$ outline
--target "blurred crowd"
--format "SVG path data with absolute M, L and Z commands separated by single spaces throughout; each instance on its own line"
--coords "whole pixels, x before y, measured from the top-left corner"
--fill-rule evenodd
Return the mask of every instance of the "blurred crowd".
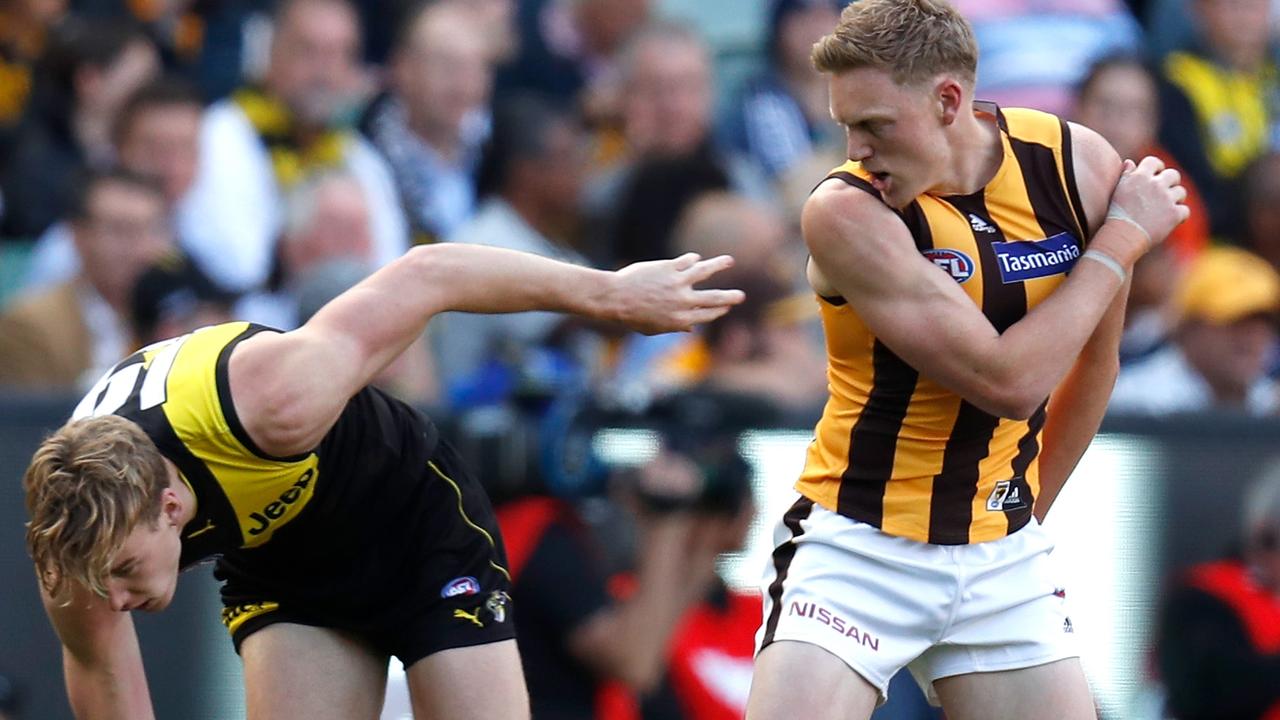
M 287 329 L 415 243 L 463 242 L 499 245 L 608 269 L 683 252 L 734 253 L 739 266 L 720 282 L 749 288 L 753 301 L 716 326 L 691 336 L 640 338 L 547 315 L 442 318 L 381 380 L 410 401 L 453 413 L 574 396 L 634 410 L 691 387 L 750 392 L 807 422 L 824 398 L 821 337 L 804 283 L 799 210 L 811 186 L 844 157 L 840 129 L 828 119 L 825 81 L 808 65 L 809 46 L 837 22 L 840 0 L 760 0 L 759 36 L 747 51 L 681 18 L 681 3 L 634 0 L 281 0 L 0 0 L 0 386 L 74 393 L 132 348 L 205 324 L 235 317 Z M 1187 176 L 1194 218 L 1136 270 L 1114 410 L 1149 414 L 1224 408 L 1269 415 L 1277 412 L 1275 312 L 1280 308 L 1280 83 L 1268 0 L 1049 1 L 996 3 L 959 0 L 982 45 L 979 97 L 1049 110 L 1099 130 L 1126 158 L 1156 153 Z
M 695 704 L 741 710 L 754 612 L 713 577 L 715 556 L 738 546 L 752 505 L 732 452 L 708 459 L 677 441 L 688 427 L 718 416 L 753 424 L 812 425 L 826 396 L 825 355 L 815 303 L 805 281 L 799 210 L 812 187 L 845 157 L 842 133 L 828 117 L 826 82 L 809 67 L 809 47 L 837 24 L 841 0 L 764 0 L 720 3 L 721 12 L 751 12 L 760 33 L 745 47 L 688 20 L 692 0 L 0 0 L 0 388 L 72 396 L 132 349 L 205 325 L 235 319 L 294 329 L 326 302 L 417 243 L 462 242 L 507 247 L 604 269 L 688 252 L 735 255 L 738 264 L 715 282 L 747 290 L 748 302 L 698 333 L 645 338 L 548 314 L 442 317 L 378 381 L 391 392 L 450 419 L 506 509 L 510 549 L 524 559 L 515 588 L 547 632 L 530 679 L 539 717 L 586 717 L 611 701 L 649 717 L 722 717 Z M 1113 412 L 1159 414 L 1215 410 L 1262 416 L 1280 414 L 1280 64 L 1275 31 L 1280 13 L 1266 0 L 954 0 L 974 25 L 981 50 L 978 97 L 1051 111 L 1099 130 L 1125 158 L 1156 154 L 1185 174 L 1193 217 L 1135 269 Z M 574 453 L 574 430 L 594 418 L 620 414 L 660 421 L 671 438 L 651 466 L 602 473 Z M 623 522 L 602 521 L 574 503 L 617 487 Z M 710 639 L 733 638 L 713 673 L 697 663 Z M 601 545 L 617 551 L 598 565 L 578 555 Z M 566 709 L 539 705 L 539 690 L 572 701 Z M 617 637 L 632 637 L 643 652 L 617 656 Z M 672 558 L 695 562 L 702 570 L 673 577 Z M 682 586 L 679 598 L 653 588 Z

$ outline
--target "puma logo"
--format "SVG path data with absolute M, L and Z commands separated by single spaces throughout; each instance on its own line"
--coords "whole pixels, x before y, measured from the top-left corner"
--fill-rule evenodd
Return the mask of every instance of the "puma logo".
M 468 620 L 478 627 L 483 628 L 485 624 L 479 618 L 479 608 L 474 612 L 468 612 L 462 609 L 455 609 L 453 615 L 454 618 Z

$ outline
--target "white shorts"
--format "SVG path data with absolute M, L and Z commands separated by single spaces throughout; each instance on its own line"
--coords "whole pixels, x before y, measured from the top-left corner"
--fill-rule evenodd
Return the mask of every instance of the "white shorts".
M 873 526 L 836 514 L 801 497 L 777 526 L 773 556 L 764 581 L 764 622 L 756 637 L 756 653 L 777 640 L 791 640 L 816 644 L 841 659 L 878 689 L 884 702 L 890 680 L 903 666 L 908 667 L 933 704 L 938 704 L 932 681 L 955 675 L 1030 667 L 1077 656 L 1071 622 L 1067 613 L 1064 587 L 1054 583 L 1048 560 L 1054 544 L 1036 521 L 1002 539 L 970 545 L 934 545 L 885 534 Z

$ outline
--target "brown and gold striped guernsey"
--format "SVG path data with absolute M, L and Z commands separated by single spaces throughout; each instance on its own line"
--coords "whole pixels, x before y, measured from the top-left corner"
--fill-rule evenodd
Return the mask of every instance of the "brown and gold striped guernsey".
M 819 298 L 827 342 L 830 396 L 796 488 L 806 497 L 831 510 L 882 529 L 885 533 L 937 544 L 964 544 L 993 540 L 1010 534 L 1028 523 L 1039 484 L 1038 457 L 1046 413 L 1044 403 L 1028 421 L 1016 421 L 992 416 L 917 372 L 879 341 L 843 298 Z M 1086 223 L 1074 178 L 1068 125 L 1054 115 L 1026 109 L 1000 109 L 989 103 L 974 103 L 978 110 L 995 116 L 1000 127 L 1005 158 L 992 181 L 984 189 L 967 196 L 920 196 L 899 213 L 922 253 L 955 279 L 1001 333 L 1054 290 L 1083 251 Z M 859 164 L 848 162 L 828 175 L 878 196 Z

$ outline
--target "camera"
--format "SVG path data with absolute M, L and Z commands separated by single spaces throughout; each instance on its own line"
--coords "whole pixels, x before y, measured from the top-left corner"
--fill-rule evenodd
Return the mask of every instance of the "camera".
M 704 486 L 694 499 L 680 501 L 638 493 L 646 509 L 658 513 L 686 509 L 710 512 L 734 513 L 750 496 L 751 467 L 738 448 L 742 431 L 776 424 L 780 414 L 771 404 L 741 395 L 708 391 L 683 392 L 654 402 L 638 412 L 609 406 L 588 394 L 563 394 L 552 397 L 516 397 L 512 402 L 469 409 L 442 422 L 451 441 L 496 503 L 531 494 L 546 494 L 570 500 L 604 496 L 611 478 L 630 483 L 636 469 L 658 447 L 688 457 L 701 471 Z M 620 435 L 631 438 L 638 447 L 624 448 L 610 447 L 610 439 Z

